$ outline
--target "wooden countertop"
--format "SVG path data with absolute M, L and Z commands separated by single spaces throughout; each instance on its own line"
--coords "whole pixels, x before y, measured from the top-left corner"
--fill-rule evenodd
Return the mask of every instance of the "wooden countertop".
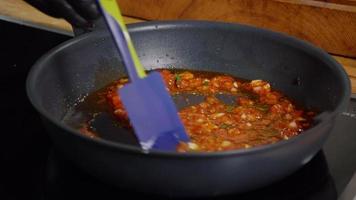
M 218 0 L 176 0 L 173 5 L 171 0 L 118 0 L 124 15 L 131 16 L 147 20 L 167 20 L 171 19 L 188 20 L 197 20 L 220 21 L 234 23 L 246 24 L 288 34 L 310 42 L 324 49 L 328 52 L 337 55 L 356 58 L 356 6 L 351 4 L 356 2 L 355 0 Z
M 57 32 L 68 35 L 72 35 L 72 29 L 70 25 L 65 21 L 61 19 L 52 18 L 40 12 L 21 0 L 0 0 L 0 20 L 3 20 L 21 24 L 51 31 Z M 349 58 L 338 56 L 333 55 L 335 59 L 343 65 L 349 76 L 352 84 L 352 89 L 353 93 L 356 93 L 356 59 Z M 128 23 L 134 23 L 139 22 L 144 20 L 131 17 L 125 17 L 125 21 Z
M 3 20 L 21 24 L 30 26 L 51 31 L 62 33 L 68 35 L 73 35 L 72 28 L 69 23 L 62 19 L 59 19 L 47 16 L 31 6 L 22 0 L 0 0 L 0 19 Z M 134 23 L 142 21 L 142 20 L 136 18 L 128 17 L 124 17 L 126 23 Z

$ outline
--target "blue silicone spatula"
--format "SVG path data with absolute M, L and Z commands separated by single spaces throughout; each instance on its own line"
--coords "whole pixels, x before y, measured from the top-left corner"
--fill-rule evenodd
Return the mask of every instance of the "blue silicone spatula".
M 188 142 L 189 138 L 178 115 L 177 110 L 165 86 L 162 78 L 158 72 L 153 72 L 146 74 L 138 57 L 131 40 L 116 0 L 96 0 L 99 6 L 117 47 L 121 55 L 129 77 L 130 83 L 126 85 L 118 91 L 136 135 L 143 149 L 147 150 L 152 148 L 171 151 L 176 149 L 177 145 L 180 141 L 184 142 Z

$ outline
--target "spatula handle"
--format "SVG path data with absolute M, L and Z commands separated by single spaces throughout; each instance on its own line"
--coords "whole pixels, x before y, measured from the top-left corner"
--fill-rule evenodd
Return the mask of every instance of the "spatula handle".
M 125 24 L 116 0 L 96 0 L 107 24 L 114 39 L 116 45 L 121 55 L 131 81 L 135 81 L 138 78 L 142 78 L 146 76 L 144 69 L 138 57 Z

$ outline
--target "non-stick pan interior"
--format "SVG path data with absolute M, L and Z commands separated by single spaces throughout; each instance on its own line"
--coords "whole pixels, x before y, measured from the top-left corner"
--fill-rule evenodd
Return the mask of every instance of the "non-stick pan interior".
M 249 27 L 229 24 L 215 24 L 204 22 L 162 22 L 154 23 L 139 24 L 130 27 L 130 32 L 142 63 L 147 69 L 162 68 L 181 68 L 222 72 L 246 79 L 261 79 L 269 81 L 274 88 L 283 92 L 300 104 L 309 108 L 334 111 L 349 94 L 349 83 L 346 75 L 342 68 L 330 57 L 321 51 L 287 36 Z M 74 39 L 45 55 L 34 67 L 29 77 L 28 88 L 30 97 L 38 108 L 57 120 L 61 120 L 67 110 L 86 95 L 125 75 L 125 71 L 109 35 L 106 31 L 97 31 Z

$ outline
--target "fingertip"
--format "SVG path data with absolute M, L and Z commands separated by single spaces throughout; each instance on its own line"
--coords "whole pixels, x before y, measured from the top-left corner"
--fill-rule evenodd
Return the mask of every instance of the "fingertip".
M 94 0 L 68 0 L 71 4 L 72 6 L 81 16 L 89 21 L 92 20 L 94 20 L 100 17 L 100 13 L 98 8 Z
M 94 20 L 98 19 L 101 15 L 99 11 L 98 6 L 95 4 L 90 4 L 88 7 L 88 11 L 87 9 L 88 15 L 88 19 L 93 20 Z
M 49 0 L 52 10 L 54 10 L 59 13 L 59 15 L 71 24 L 72 26 L 77 27 L 86 27 L 89 22 L 87 20 L 80 16 L 81 15 L 74 10 L 74 9 L 67 1 L 63 0 Z

